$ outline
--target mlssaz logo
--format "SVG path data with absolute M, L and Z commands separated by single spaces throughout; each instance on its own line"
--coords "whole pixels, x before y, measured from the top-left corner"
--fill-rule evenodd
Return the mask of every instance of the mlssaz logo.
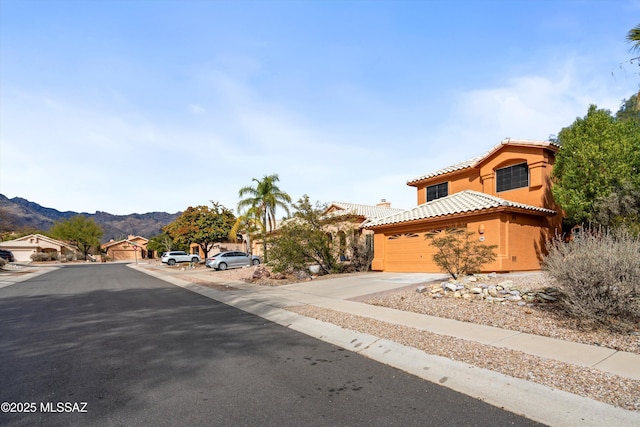
M 53 413 L 87 413 L 87 402 L 40 402 L 40 412 Z

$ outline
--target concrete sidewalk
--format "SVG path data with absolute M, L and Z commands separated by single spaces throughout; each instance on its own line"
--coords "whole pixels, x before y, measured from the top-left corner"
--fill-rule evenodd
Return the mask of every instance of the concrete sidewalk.
M 588 367 L 633 379 L 640 380 L 640 355 L 513 331 L 364 304 L 353 300 L 368 294 L 392 291 L 432 280 L 446 279 L 445 275 L 429 274 L 373 273 L 274 287 L 260 286 L 242 282 L 217 279 L 212 271 L 195 269 L 182 272 L 168 269 L 164 266 L 136 265 L 131 266 L 169 282 L 262 317 L 292 329 L 345 348 L 431 381 L 441 383 L 446 378 L 445 386 L 548 425 L 577 426 L 600 426 L 605 425 L 640 426 L 640 412 L 628 411 L 596 401 L 452 360 L 427 354 L 419 350 L 376 337 L 349 330 L 290 312 L 285 308 L 308 304 L 489 345 L 510 349 L 571 364 Z M 194 277 L 228 287 L 218 290 L 192 283 Z

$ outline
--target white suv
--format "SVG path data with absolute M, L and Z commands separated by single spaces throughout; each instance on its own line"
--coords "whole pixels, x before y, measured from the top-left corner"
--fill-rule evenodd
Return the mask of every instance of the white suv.
M 189 254 L 184 251 L 172 251 L 168 252 L 164 252 L 161 258 L 162 263 L 165 263 L 169 265 L 173 265 L 180 262 L 187 262 L 200 263 L 200 256 L 197 254 Z

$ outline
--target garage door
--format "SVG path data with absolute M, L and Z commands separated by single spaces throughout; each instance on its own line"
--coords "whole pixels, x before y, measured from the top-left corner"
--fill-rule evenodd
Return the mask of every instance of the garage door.
M 425 233 L 405 233 L 385 236 L 386 240 L 385 245 L 385 262 L 384 271 L 399 272 L 441 272 L 433 260 L 433 255 L 436 250 L 429 244 L 429 240 L 425 239 Z

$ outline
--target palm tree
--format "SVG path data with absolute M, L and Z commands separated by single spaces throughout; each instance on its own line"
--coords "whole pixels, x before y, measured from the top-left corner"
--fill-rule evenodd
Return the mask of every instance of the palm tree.
M 244 212 L 243 216 L 247 217 L 257 217 L 261 225 L 264 251 L 264 261 L 267 262 L 267 246 L 266 239 L 267 233 L 273 231 L 276 225 L 276 208 L 280 207 L 289 215 L 289 203 L 291 203 L 291 197 L 285 192 L 281 191 L 277 184 L 279 178 L 277 174 L 265 176 L 260 180 L 253 178 L 256 186 L 248 186 L 244 187 L 239 190 L 239 197 L 243 199 L 238 204 L 238 212 Z
M 632 52 L 636 52 L 640 53 L 640 24 L 630 30 L 627 34 L 626 39 L 628 42 L 632 43 L 630 50 Z M 640 90 L 635 96 L 635 111 L 640 111 Z M 634 60 L 639 60 L 640 56 L 631 59 L 630 62 Z
M 631 51 L 633 52 L 635 51 L 640 52 L 640 24 L 630 30 L 629 31 L 626 37 L 627 41 L 631 43 L 632 43 Z
M 229 233 L 229 239 L 235 241 L 237 238 L 240 231 L 246 238 L 247 252 L 251 252 L 251 242 L 253 238 L 259 230 L 262 230 L 262 225 L 261 216 L 256 208 L 249 208 L 243 215 L 239 215 Z

